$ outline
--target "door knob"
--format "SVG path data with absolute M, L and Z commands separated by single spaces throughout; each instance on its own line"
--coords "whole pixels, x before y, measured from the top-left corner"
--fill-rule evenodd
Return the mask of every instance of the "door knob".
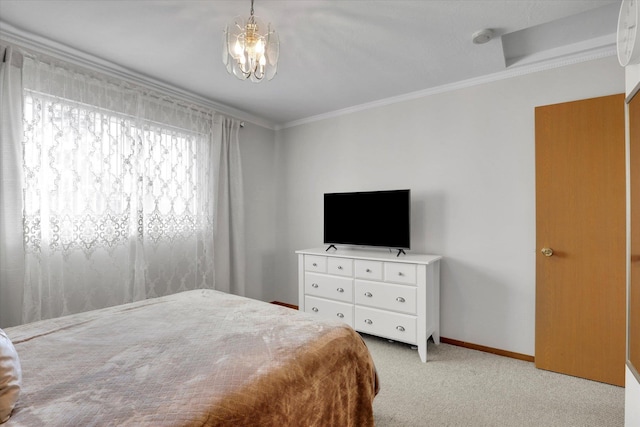
M 541 252 L 544 256 L 549 257 L 551 257 L 553 254 L 553 249 L 549 248 L 542 248 Z

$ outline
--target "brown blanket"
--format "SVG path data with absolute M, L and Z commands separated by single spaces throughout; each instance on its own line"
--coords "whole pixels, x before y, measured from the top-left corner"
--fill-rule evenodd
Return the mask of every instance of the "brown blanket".
M 373 426 L 372 401 L 378 389 L 374 365 L 363 341 L 350 327 L 331 322 L 318 322 L 317 318 L 286 308 L 210 290 L 198 290 L 6 329 L 21 358 L 23 373 L 23 390 L 8 426 L 103 426 L 108 425 L 195 426 Z

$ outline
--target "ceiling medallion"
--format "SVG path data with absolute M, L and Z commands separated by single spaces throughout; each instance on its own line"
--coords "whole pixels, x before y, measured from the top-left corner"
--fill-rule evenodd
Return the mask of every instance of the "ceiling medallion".
M 244 80 L 248 79 L 256 83 L 265 80 L 272 80 L 277 71 L 277 65 L 279 53 L 279 39 L 277 34 L 270 24 L 265 25 L 254 13 L 253 0 L 251 0 L 251 7 L 250 16 L 246 21 L 239 16 L 235 18 L 233 23 L 227 26 L 224 32 L 225 36 L 223 50 L 223 61 L 229 73 L 234 75 L 239 79 Z

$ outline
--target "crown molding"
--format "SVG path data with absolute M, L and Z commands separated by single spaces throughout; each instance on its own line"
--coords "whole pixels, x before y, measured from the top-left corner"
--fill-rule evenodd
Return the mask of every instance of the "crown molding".
M 140 85 L 164 92 L 181 99 L 219 112 L 270 130 L 279 130 L 376 108 L 493 82 L 501 80 L 617 55 L 615 43 L 573 54 L 562 55 L 554 58 L 520 64 L 515 64 L 502 71 L 487 75 L 422 90 L 329 112 L 289 122 L 279 124 L 220 103 L 123 67 L 87 53 L 31 33 L 26 32 L 0 20 L 0 38 L 10 43 L 35 52 L 52 56 L 56 58 Z
M 36 53 L 43 54 L 83 67 L 145 87 L 163 92 L 184 101 L 215 110 L 220 113 L 272 130 L 276 130 L 276 124 L 263 118 L 259 117 L 195 94 L 191 92 L 143 74 L 128 69 L 111 62 L 46 38 L 21 30 L 5 22 L 0 19 L 0 39 L 16 46 Z
M 366 110 L 426 97 L 433 95 L 457 90 L 529 74 L 604 58 L 616 55 L 616 43 L 588 50 L 587 51 L 550 59 L 518 65 L 514 65 L 502 71 L 487 75 L 435 87 L 358 105 L 306 118 L 285 123 L 275 128 L 278 130 L 288 128 L 346 115 Z

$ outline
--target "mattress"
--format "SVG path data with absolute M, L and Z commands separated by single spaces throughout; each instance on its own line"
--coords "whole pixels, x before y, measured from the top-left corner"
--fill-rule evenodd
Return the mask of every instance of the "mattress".
M 20 357 L 23 374 L 21 396 L 7 426 L 145 426 L 373 426 L 372 401 L 378 390 L 378 380 L 372 359 L 361 337 L 348 326 L 338 322 L 324 321 L 291 309 L 211 290 L 197 290 L 5 329 Z

